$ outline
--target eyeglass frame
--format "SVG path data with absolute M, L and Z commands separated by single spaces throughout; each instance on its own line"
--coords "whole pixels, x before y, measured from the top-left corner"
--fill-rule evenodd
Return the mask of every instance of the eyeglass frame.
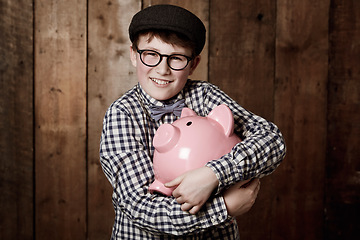
M 151 67 L 155 67 L 159 65 L 162 61 L 164 56 L 165 57 L 167 58 L 167 61 L 166 61 L 169 68 L 175 71 L 179 71 L 183 70 L 188 66 L 189 62 L 193 60 L 195 58 L 191 57 L 181 54 L 172 54 L 168 55 L 166 54 L 162 54 L 154 50 L 146 49 L 141 49 L 143 50 L 136 49 L 136 50 L 139 54 L 141 62 L 146 66 Z M 159 62 L 158 63 L 154 65 L 150 65 L 145 63 L 142 58 L 142 53 L 146 51 L 154 52 L 160 56 Z M 172 56 L 182 56 L 186 58 L 187 59 L 187 63 L 186 64 L 183 68 L 179 69 L 174 69 L 174 68 L 170 66 L 169 62 L 169 58 L 170 60 Z

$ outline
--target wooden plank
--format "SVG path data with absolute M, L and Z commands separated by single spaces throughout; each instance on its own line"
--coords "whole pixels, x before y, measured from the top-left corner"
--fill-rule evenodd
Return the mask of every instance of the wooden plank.
M 209 43 L 208 45 L 209 27 L 209 0 L 199 0 L 195 1 L 191 0 L 143 0 L 143 8 L 153 5 L 160 4 L 170 4 L 180 6 L 192 12 L 200 18 L 204 24 L 207 31 L 207 38 L 206 43 L 203 50 L 201 54 L 201 60 L 199 65 L 195 71 L 189 78 L 196 80 L 201 80 L 208 81 L 208 49 Z
M 358 236 L 358 230 L 360 226 L 359 213 L 360 215 L 360 193 L 359 170 L 360 152 L 359 148 L 360 142 L 360 71 L 359 67 L 360 61 L 360 2 L 355 0 L 349 1 L 344 1 L 334 0 L 331 8 L 330 37 L 331 41 L 328 102 L 328 121 L 326 175 L 326 190 L 325 194 L 326 206 L 325 239 L 356 239 Z
M 32 36 L 33 32 L 33 5 L 32 1 L 19 1 L 5 0 L 1 2 L 0 13 L 0 133 L 0 205 L 0 239 L 31 239 L 33 234 L 33 169 L 34 165 L 33 150 L 33 52 L 33 40 Z
M 211 1 L 210 10 L 210 42 L 209 81 L 217 85 L 245 108 L 262 116 L 269 120 L 273 120 L 273 97 L 275 36 L 275 0 L 257 1 L 248 1 L 244 0 L 240 1 L 217 1 Z M 250 212 L 238 218 L 239 229 L 241 238 L 246 239 L 267 239 L 271 230 L 272 208 L 273 202 L 275 201 L 273 192 L 272 177 L 268 177 L 261 180 L 261 189 L 255 204 Z M 258 230 L 261 225 L 261 231 Z
M 276 197 L 273 208 L 275 208 L 272 224 L 271 239 L 323 239 L 324 190 L 326 139 L 327 83 L 328 69 L 328 25 L 330 0 L 313 1 L 309 0 L 298 1 L 294 0 L 277 0 L 276 70 L 275 105 L 275 121 L 283 132 L 287 145 L 287 157 L 274 178 L 274 185 Z
M 274 58 L 275 26 L 274 28 L 275 10 L 275 0 L 258 1 L 234 0 L 224 2 L 224 1 L 217 0 L 211 2 L 210 22 L 211 26 L 210 41 L 210 45 L 209 78 L 211 82 L 216 84 L 239 103 L 248 109 L 270 120 L 273 120 L 273 109 L 272 102 L 273 98 Z
M 36 144 L 35 155 L 36 192 L 35 203 L 35 234 L 37 239 L 86 239 L 86 18 L 86 8 L 87 4 L 86 0 L 70 1 L 52 1 L 35 1 L 35 123 L 35 140 Z
M 141 7 L 141 1 L 128 0 L 116 1 L 101 0 L 97 1 L 89 1 L 89 18 L 88 23 L 89 45 L 88 68 L 88 239 L 109 239 L 114 221 L 114 211 L 111 200 L 112 190 L 111 186 L 101 169 L 99 158 L 99 146 L 102 127 L 102 123 L 105 112 L 111 103 L 136 84 L 137 82 L 135 70 L 130 61 L 129 54 L 130 42 L 128 36 L 128 27 L 132 17 Z

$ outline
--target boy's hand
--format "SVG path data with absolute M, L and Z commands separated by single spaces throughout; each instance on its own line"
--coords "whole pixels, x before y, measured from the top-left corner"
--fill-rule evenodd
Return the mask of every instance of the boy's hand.
M 255 202 L 260 188 L 260 183 L 259 179 L 253 179 L 252 181 L 248 180 L 239 182 L 232 186 L 224 192 L 223 196 L 229 215 L 235 217 L 239 216 L 249 211 Z
M 187 172 L 168 183 L 165 184 L 166 187 L 176 187 L 172 194 L 176 199 L 177 202 L 182 205 L 181 208 L 184 211 L 189 211 L 190 214 L 196 214 L 207 200 L 216 187 L 218 186 L 219 182 L 214 172 L 210 168 L 206 167 L 203 167 Z

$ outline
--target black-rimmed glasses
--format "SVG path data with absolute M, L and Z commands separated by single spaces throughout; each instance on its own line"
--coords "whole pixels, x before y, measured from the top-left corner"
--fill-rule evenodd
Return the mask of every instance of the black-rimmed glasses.
M 165 58 L 166 56 L 168 66 L 173 70 L 178 71 L 182 70 L 186 68 L 188 64 L 193 58 L 180 54 L 175 54 L 167 55 L 158 53 L 157 51 L 144 49 L 146 50 L 138 50 L 136 51 L 140 54 L 140 58 L 143 64 L 149 67 L 154 67 L 160 64 L 164 56 Z

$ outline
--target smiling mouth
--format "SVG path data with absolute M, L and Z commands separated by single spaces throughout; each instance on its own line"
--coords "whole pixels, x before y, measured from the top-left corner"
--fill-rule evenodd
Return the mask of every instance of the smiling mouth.
M 170 83 L 171 81 L 160 80 L 155 78 L 150 78 L 152 81 L 159 85 L 166 85 Z

